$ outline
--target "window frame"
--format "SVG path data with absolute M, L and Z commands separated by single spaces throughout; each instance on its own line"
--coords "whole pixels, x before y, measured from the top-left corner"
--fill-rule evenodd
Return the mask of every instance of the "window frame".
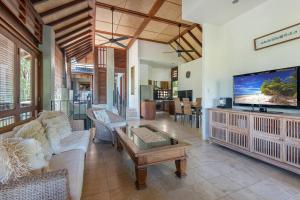
M 0 134 L 12 130 L 16 126 L 27 122 L 35 118 L 41 102 L 39 102 L 41 98 L 39 96 L 41 93 L 41 87 L 42 80 L 35 80 L 36 77 L 41 77 L 41 71 L 40 73 L 41 67 L 41 52 L 31 47 L 24 42 L 23 42 L 12 33 L 4 27 L 0 25 L 0 33 L 14 43 L 14 72 L 15 78 L 13 79 L 14 97 L 13 109 L 6 110 L 0 111 L 0 118 L 3 118 L 13 116 L 14 118 L 14 123 L 0 128 Z M 20 49 L 22 49 L 29 53 L 32 57 L 31 66 L 31 105 L 27 107 L 21 107 L 20 98 Z M 20 115 L 27 112 L 31 112 L 31 117 L 24 120 L 20 120 Z

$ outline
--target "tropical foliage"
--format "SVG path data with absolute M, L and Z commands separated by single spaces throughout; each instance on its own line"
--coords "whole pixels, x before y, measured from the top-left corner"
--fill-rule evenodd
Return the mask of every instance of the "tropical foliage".
M 296 98 L 297 96 L 297 77 L 296 73 L 294 74 L 286 79 L 287 80 L 281 80 L 280 77 L 277 77 L 271 80 L 265 80 L 261 87 L 261 92 L 266 95 L 277 96 L 282 96 Z
M 20 96 L 21 102 L 28 101 L 32 100 L 31 99 L 31 59 L 25 56 L 22 56 L 20 60 Z

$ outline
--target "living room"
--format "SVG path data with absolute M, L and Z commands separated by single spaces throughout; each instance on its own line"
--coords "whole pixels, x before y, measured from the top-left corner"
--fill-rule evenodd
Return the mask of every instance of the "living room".
M 300 44 L 300 2 L 296 0 L 131 0 L 67 0 L 63 1 L 37 0 L 12 1 L 2 0 L 0 4 L 0 159 L 0 199 L 91 199 L 108 200 L 145 199 L 262 200 L 300 200 L 300 59 L 298 51 Z M 153 100 L 141 90 L 141 86 L 154 87 L 159 91 L 166 90 L 165 96 Z M 155 101 L 155 117 L 148 119 L 145 115 L 142 104 Z M 85 98 L 79 98 L 77 88 L 83 88 Z M 148 93 L 155 96 L 156 92 L 152 88 Z

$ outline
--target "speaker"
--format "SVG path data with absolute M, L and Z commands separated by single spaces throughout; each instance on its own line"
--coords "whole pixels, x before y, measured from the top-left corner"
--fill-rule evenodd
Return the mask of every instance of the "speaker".
M 232 98 L 224 97 L 226 98 L 219 98 L 218 102 L 218 106 L 216 107 L 221 108 L 232 108 Z

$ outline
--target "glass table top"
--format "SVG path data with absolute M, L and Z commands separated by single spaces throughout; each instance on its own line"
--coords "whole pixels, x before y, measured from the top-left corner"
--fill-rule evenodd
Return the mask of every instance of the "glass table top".
M 166 133 L 161 131 L 150 125 L 142 125 L 138 126 L 131 126 L 122 128 L 123 131 L 128 137 L 140 150 L 144 150 L 156 148 L 166 146 L 175 145 L 180 143 L 178 140 L 171 137 Z

